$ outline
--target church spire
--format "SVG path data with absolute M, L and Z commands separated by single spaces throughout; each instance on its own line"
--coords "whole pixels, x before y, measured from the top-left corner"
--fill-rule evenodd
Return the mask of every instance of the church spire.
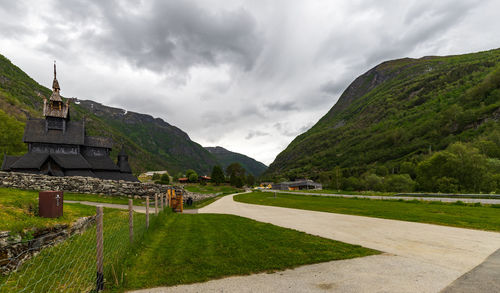
M 53 87 L 53 91 L 58 93 L 60 91 L 60 87 L 56 77 L 56 62 L 54 59 L 54 74 Z

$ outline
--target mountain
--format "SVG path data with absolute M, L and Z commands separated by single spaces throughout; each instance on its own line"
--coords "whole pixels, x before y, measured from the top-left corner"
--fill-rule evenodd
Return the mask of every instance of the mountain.
M 295 138 L 277 157 L 264 174 L 269 177 L 283 176 L 287 177 L 304 176 L 317 179 L 324 172 L 332 172 L 337 166 L 343 169 L 344 176 L 359 176 L 367 171 L 382 167 L 396 174 L 403 163 L 417 164 L 428 157 L 430 153 L 442 150 L 457 141 L 475 144 L 480 149 L 479 142 L 488 140 L 498 145 L 494 136 L 499 133 L 500 105 L 500 48 L 490 51 L 462 55 L 439 57 L 425 57 L 418 59 L 406 58 L 381 63 L 355 79 L 342 94 L 338 101 L 311 129 Z
M 149 170 L 168 170 L 172 173 L 192 169 L 202 173 L 209 173 L 217 162 L 214 156 L 197 143 L 192 141 L 187 134 L 178 128 L 169 124 L 161 119 L 147 115 L 110 107 L 88 100 L 71 99 L 70 107 L 71 119 L 76 120 L 85 119 L 88 135 L 111 136 L 116 144 L 110 157 L 115 158 L 122 145 L 128 154 L 130 163 L 135 173 L 139 173 Z M 0 54 L 0 154 L 5 153 L 13 155 L 18 155 L 27 151 L 26 147 L 22 141 L 24 126 L 28 117 L 41 118 L 43 101 L 42 96 L 49 97 L 51 90 L 39 84 L 6 58 Z M 51 72 L 49 69 L 47 80 L 52 80 Z M 0 156 L 0 164 L 4 157 Z
M 232 152 L 219 146 L 214 147 L 205 147 L 211 154 L 215 156 L 220 163 L 222 168 L 225 169 L 229 165 L 234 162 L 240 163 L 240 164 L 248 173 L 253 175 L 256 177 L 260 176 L 267 168 L 266 165 L 254 159 L 242 154 L 238 153 Z

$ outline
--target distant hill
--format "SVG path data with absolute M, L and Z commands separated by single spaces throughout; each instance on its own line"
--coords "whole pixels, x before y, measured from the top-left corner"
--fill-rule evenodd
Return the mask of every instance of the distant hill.
M 242 154 L 233 152 L 219 146 L 214 147 L 205 147 L 211 154 L 215 156 L 220 163 L 224 170 L 229 165 L 234 162 L 240 163 L 245 170 L 256 177 L 260 176 L 267 168 L 266 165 L 254 159 Z
M 138 174 L 148 170 L 168 170 L 172 173 L 192 169 L 202 173 L 208 173 L 217 162 L 214 156 L 197 143 L 192 141 L 187 134 L 180 129 L 171 125 L 159 118 L 153 118 L 152 116 L 109 107 L 90 100 L 72 100 L 70 107 L 71 119 L 81 120 L 85 116 L 88 135 L 111 136 L 116 144 L 111 155 L 114 159 L 122 145 L 128 153 L 130 162 L 134 172 Z M 0 54 L 0 154 L 6 153 L 19 155 L 27 151 L 22 139 L 24 128 L 27 117 L 41 117 L 43 100 L 41 96 L 50 97 L 51 90 L 39 84 Z M 47 77 L 47 84 L 51 83 L 52 77 L 51 66 L 48 64 Z M 63 93 L 65 84 L 61 84 Z M 0 164 L 4 157 L 0 156 Z
M 499 142 L 491 135 L 500 131 L 499 121 L 500 117 L 500 49 L 483 52 L 454 56 L 438 57 L 426 57 L 418 59 L 405 58 L 381 63 L 355 79 L 342 94 L 338 101 L 311 129 L 295 138 L 276 158 L 265 173 L 269 177 L 277 176 L 318 178 L 322 172 L 333 171 L 337 166 L 343 169 L 344 176 L 359 176 L 367 171 L 382 167 L 391 173 L 399 171 L 403 163 L 416 164 L 428 157 L 430 153 L 441 150 L 458 141 L 471 143 L 483 152 L 484 144 L 496 149 Z M 496 152 L 484 151 L 490 156 Z

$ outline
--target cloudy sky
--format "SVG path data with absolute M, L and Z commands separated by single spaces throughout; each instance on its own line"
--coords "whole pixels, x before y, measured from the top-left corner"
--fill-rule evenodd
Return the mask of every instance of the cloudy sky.
M 299 134 L 305 131 L 321 118 L 334 104 L 342 92 L 354 78 L 383 61 L 397 58 L 455 54 L 500 48 L 500 0 L 454 0 L 380 1 L 346 0 L 314 1 L 310 0 L 276 1 L 205 0 L 195 1 L 167 0 L 81 1 L 40 1 L 0 0 L 0 52 L 41 84 L 50 87 L 52 79 L 52 62 L 57 59 L 59 80 L 63 96 L 90 99 L 106 104 L 159 117 L 187 132 L 193 140 L 205 146 L 219 145 L 231 150 L 246 154 L 268 164 Z

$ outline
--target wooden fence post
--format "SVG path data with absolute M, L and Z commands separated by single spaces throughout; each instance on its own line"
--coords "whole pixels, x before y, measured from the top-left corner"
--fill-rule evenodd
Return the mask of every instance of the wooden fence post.
M 158 196 L 159 195 L 155 194 L 155 215 L 158 215 Z
M 168 202 L 168 194 L 165 194 L 165 207 L 168 208 L 169 207 Z
M 147 196 L 146 199 L 146 227 L 148 230 L 149 226 L 149 196 Z
M 103 263 L 103 206 L 97 206 L 96 209 L 96 260 L 97 268 L 96 289 L 98 292 L 104 289 Z
M 130 243 L 133 243 L 133 200 L 131 199 L 129 199 L 129 234 Z
M 160 207 L 161 207 L 160 209 L 162 212 L 164 208 L 163 195 L 162 193 L 160 196 Z

